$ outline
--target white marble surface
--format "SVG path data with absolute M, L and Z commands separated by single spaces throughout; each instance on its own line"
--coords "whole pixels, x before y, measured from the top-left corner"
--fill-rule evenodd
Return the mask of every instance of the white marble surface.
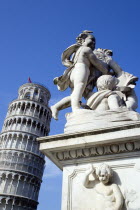
M 70 113 L 66 114 L 66 117 L 67 121 L 64 130 L 65 133 L 69 133 L 88 130 L 93 130 L 103 128 L 110 128 L 116 126 L 128 124 L 131 124 L 132 122 L 136 122 L 140 121 L 140 114 L 134 111 L 130 111 L 126 108 L 118 108 L 120 109 L 101 111 L 102 110 L 96 111 L 83 109 L 79 110 L 75 113 Z
M 96 193 L 94 189 L 88 189 L 83 186 L 83 181 L 84 173 L 86 172 L 87 168 L 87 164 L 79 164 L 81 165 L 66 166 L 64 167 L 63 176 L 63 181 L 62 210 L 94 210 L 98 210 L 98 208 L 95 208 L 95 201 Z M 111 181 L 119 186 L 124 198 L 124 203 L 123 208 L 120 209 L 122 210 L 139 210 L 140 208 L 140 202 L 139 204 L 140 196 L 140 181 L 139 183 L 140 172 L 135 166 L 140 164 L 140 158 L 132 158 L 134 159 L 128 158 L 130 159 L 123 159 L 110 161 L 106 161 L 107 164 L 110 165 L 114 172 L 113 176 Z M 95 165 L 96 167 L 101 163 L 96 163 Z M 93 177 L 91 177 L 92 181 Z M 101 199 L 102 195 L 100 198 Z
M 139 180 L 140 174 L 140 122 L 127 122 L 123 125 L 118 125 L 106 128 L 100 128 L 88 131 L 68 133 L 45 137 L 42 137 L 37 140 L 40 142 L 40 150 L 56 164 L 60 168 L 63 170 L 63 185 L 62 189 L 63 193 L 62 198 L 62 210 L 101 210 L 101 206 L 95 205 L 95 201 L 98 205 L 98 203 L 95 199 L 96 195 L 95 189 L 87 189 L 83 184 L 84 175 L 89 167 L 89 164 L 93 164 L 95 168 L 99 166 L 99 164 L 104 163 L 108 164 L 114 172 L 114 174 L 111 181 L 119 187 L 123 195 L 124 200 L 124 204 L 123 208 L 118 209 L 120 210 L 140 210 L 140 184 Z M 107 209 L 108 210 L 119 210 L 111 207 L 113 208 Z M 91 175 L 91 181 L 93 178 Z

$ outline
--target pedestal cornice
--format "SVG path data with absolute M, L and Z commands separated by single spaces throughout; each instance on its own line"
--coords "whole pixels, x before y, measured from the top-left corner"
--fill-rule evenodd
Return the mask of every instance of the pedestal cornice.
M 42 137 L 37 139 L 40 143 L 40 150 L 48 157 L 61 169 L 63 169 L 63 166 L 68 165 L 74 164 L 85 163 L 91 161 L 93 162 L 96 161 L 112 160 L 118 158 L 129 158 L 131 153 L 131 157 L 136 157 L 140 155 L 140 122 L 134 123 L 126 123 L 125 125 L 117 126 L 101 129 L 92 130 L 74 133 L 69 133 L 50 136 L 46 137 Z

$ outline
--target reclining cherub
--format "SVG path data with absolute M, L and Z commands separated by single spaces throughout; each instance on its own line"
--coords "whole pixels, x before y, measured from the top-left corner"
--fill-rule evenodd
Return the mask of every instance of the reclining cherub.
M 125 100 L 126 102 L 126 96 L 122 92 L 117 90 L 118 79 L 110 75 L 102 75 L 104 76 L 100 76 L 97 81 L 97 86 L 98 92 L 94 93 L 93 94 L 87 101 L 87 105 L 93 110 L 102 110 L 100 111 L 109 110 L 114 110 L 119 108 L 123 108 L 126 107 Z
M 124 95 L 125 102 L 125 106 L 130 110 L 136 110 L 136 109 L 138 106 L 138 100 L 134 89 L 136 85 L 136 81 L 138 80 L 138 77 L 134 76 L 134 75 L 124 71 L 121 68 L 112 58 L 113 53 L 111 50 L 99 48 L 94 50 L 94 53 L 98 59 L 107 64 L 109 69 L 111 70 L 113 75 L 117 78 L 117 85 L 116 90 L 117 90 L 123 93 Z M 93 96 L 93 92 L 91 95 Z

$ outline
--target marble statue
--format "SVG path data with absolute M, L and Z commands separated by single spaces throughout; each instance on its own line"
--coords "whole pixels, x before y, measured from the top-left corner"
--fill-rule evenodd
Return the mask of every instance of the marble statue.
M 54 83 L 59 88 L 57 89 L 63 91 L 70 87 L 72 91 L 71 95 L 64 98 L 57 103 L 51 107 L 52 117 L 57 120 L 58 118 L 58 112 L 61 110 L 71 106 L 72 110 L 72 113 L 78 113 L 81 107 L 86 109 L 95 110 L 111 110 L 123 108 L 127 108 L 127 110 L 135 110 L 138 104 L 136 95 L 134 89 L 138 78 L 129 73 L 125 72 L 121 68 L 112 58 L 113 53 L 111 50 L 99 48 L 95 50 L 95 38 L 90 31 L 85 30 L 76 38 L 77 42 L 69 47 L 63 52 L 62 57 L 62 62 L 67 68 L 64 72 L 62 76 L 54 78 Z M 98 92 L 92 92 L 95 86 L 97 81 L 97 86 Z M 81 100 L 83 96 L 87 102 L 84 106 Z M 111 81 L 112 85 L 109 84 Z
M 109 166 L 109 165 L 102 163 L 104 164 L 99 165 L 96 169 L 92 166 L 94 165 L 90 165 L 89 169 L 85 172 L 84 176 L 83 185 L 88 189 L 92 189 L 94 190 L 95 202 L 93 208 L 95 210 L 121 210 L 124 202 L 123 196 L 117 184 L 111 183 L 110 180 L 111 176 L 112 178 L 113 173 L 112 169 Z M 89 176 L 91 175 L 95 178 L 94 179 L 90 180 Z
M 123 71 L 119 65 L 112 59 L 113 52 L 111 50 L 98 48 L 99 49 L 94 50 L 94 54 L 98 57 L 97 58 L 108 65 L 108 69 L 112 70 L 113 75 L 118 79 L 118 83 L 116 89 L 122 92 L 125 96 L 126 97 L 125 100 L 126 107 L 131 110 L 135 110 L 138 106 L 138 103 L 137 96 L 136 96 L 134 88 L 135 88 L 136 82 L 138 79 L 139 78 L 127 72 Z
M 100 111 L 109 110 L 114 110 L 120 108 L 125 108 L 126 106 L 126 104 L 124 102 L 126 101 L 126 97 L 125 94 L 118 90 L 117 91 L 117 86 L 118 82 L 119 82 L 117 78 L 110 75 L 103 75 L 99 77 L 97 81 L 97 87 L 98 91 L 91 96 L 87 101 L 87 105 L 93 110 L 102 110 Z
M 72 108 L 72 112 L 76 112 L 80 108 L 80 104 L 79 102 L 83 96 L 86 98 L 95 85 L 94 79 L 99 76 L 96 75 L 108 74 L 108 70 L 105 64 L 97 58 L 93 52 L 93 51 L 95 47 L 95 38 L 91 33 L 91 31 L 84 31 L 84 32 L 80 34 L 77 38 L 77 43 L 73 45 L 66 49 L 62 55 L 62 63 L 66 66 L 68 67 L 62 76 L 54 78 L 54 83 L 57 84 L 59 90 L 63 91 L 64 90 L 69 86 L 72 90 L 72 94 L 69 96 L 64 98 L 56 104 L 55 105 L 51 107 L 52 112 L 52 116 L 56 119 L 57 119 L 58 111 L 65 108 L 70 106 L 70 104 Z

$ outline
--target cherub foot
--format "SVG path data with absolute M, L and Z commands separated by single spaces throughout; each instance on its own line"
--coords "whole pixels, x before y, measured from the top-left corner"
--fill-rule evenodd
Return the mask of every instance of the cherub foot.
M 55 106 L 51 106 L 50 108 L 52 112 L 52 117 L 56 120 L 58 120 L 58 110 Z

